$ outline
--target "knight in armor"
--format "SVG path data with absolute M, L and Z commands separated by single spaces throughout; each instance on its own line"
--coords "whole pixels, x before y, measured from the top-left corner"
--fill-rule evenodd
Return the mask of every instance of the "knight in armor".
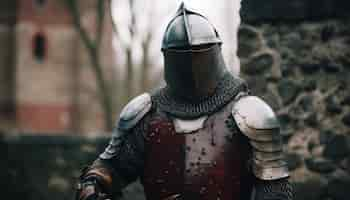
M 216 30 L 206 17 L 186 7 L 182 4 L 174 17 L 169 23 L 165 32 L 162 45 L 166 86 L 150 94 L 146 93 L 135 98 L 125 107 L 121 113 L 108 146 L 95 162 L 83 171 L 78 184 L 77 200 L 118 199 L 124 187 L 139 179 L 144 187 L 146 199 L 153 200 L 292 200 L 292 194 L 287 165 L 284 158 L 279 124 L 273 111 L 261 98 L 251 95 L 244 81 L 228 72 L 221 51 L 222 42 Z

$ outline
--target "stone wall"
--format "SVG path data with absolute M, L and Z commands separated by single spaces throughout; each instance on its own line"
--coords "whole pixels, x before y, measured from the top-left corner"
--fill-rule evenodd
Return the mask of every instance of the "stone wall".
M 343 1 L 321 1 L 317 3 L 309 4 L 313 1 L 290 1 L 287 5 L 279 1 L 270 1 L 274 4 L 263 1 L 245 0 L 242 4 L 242 12 L 243 22 L 239 31 L 239 49 L 238 54 L 241 61 L 241 74 L 247 81 L 253 94 L 260 96 L 268 102 L 277 113 L 282 125 L 282 131 L 291 173 L 291 179 L 295 185 L 296 200 L 315 200 L 328 199 L 345 200 L 350 198 L 350 57 L 350 18 L 346 16 L 344 10 L 350 4 Z

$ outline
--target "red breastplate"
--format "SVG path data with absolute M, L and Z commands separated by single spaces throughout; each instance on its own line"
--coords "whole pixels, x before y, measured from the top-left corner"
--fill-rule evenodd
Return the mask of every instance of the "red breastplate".
M 246 162 L 248 157 L 247 152 L 242 146 L 239 133 L 235 133 L 227 127 L 225 122 L 230 115 L 231 106 L 227 106 L 223 110 L 208 117 L 202 129 L 189 134 L 176 133 L 172 120 L 167 117 L 155 116 L 150 121 L 147 135 L 146 150 L 146 156 L 144 174 L 142 178 L 146 196 L 148 200 L 161 200 L 166 199 L 171 196 L 180 196 L 186 200 L 237 200 L 241 199 L 242 187 L 242 180 L 246 180 L 247 175 Z

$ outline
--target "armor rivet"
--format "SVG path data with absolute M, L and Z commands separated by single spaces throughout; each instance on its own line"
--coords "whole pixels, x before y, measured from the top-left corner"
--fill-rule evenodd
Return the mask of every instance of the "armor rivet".
M 210 185 L 213 185 L 214 184 L 214 180 L 212 179 L 210 179 L 209 182 Z
M 193 138 L 192 141 L 194 144 L 196 142 L 196 138 Z
M 200 194 L 204 194 L 206 192 L 207 188 L 205 187 L 201 187 L 200 192 Z
M 201 157 L 198 157 L 199 162 L 201 159 Z
M 170 164 L 171 166 L 175 164 L 176 163 L 172 160 L 170 160 L 169 162 L 169 166 Z

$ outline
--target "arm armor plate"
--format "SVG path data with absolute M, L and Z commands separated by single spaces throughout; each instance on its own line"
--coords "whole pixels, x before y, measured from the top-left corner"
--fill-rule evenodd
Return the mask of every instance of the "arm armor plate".
M 284 159 L 282 140 L 280 133 L 280 127 L 274 112 L 264 101 L 257 97 L 253 96 L 244 96 L 237 100 L 237 101 L 233 107 L 232 114 L 240 131 L 246 136 L 247 136 L 252 147 L 253 154 L 252 163 L 252 171 L 256 177 L 262 180 L 274 180 L 284 178 L 289 176 L 288 171 L 287 164 Z
M 123 140 L 126 136 L 137 124 L 150 110 L 152 105 L 150 95 L 147 93 L 139 96 L 133 99 L 122 111 L 120 115 L 119 120 L 113 132 L 112 137 L 109 144 L 105 150 L 99 157 L 106 160 L 113 158 L 116 154 L 117 155 Z
M 142 118 L 151 110 L 151 98 L 149 94 L 144 94 L 137 97 L 130 102 L 122 111 L 117 124 L 113 131 L 111 139 L 106 149 L 92 165 L 83 172 L 78 185 L 77 199 L 82 200 L 87 199 L 89 195 L 99 194 L 102 192 L 113 197 L 120 195 L 121 189 L 134 179 L 138 174 L 139 169 L 142 164 L 142 158 L 139 158 L 143 151 L 143 140 L 144 138 L 138 125 Z M 102 191 L 98 190 L 101 188 Z

